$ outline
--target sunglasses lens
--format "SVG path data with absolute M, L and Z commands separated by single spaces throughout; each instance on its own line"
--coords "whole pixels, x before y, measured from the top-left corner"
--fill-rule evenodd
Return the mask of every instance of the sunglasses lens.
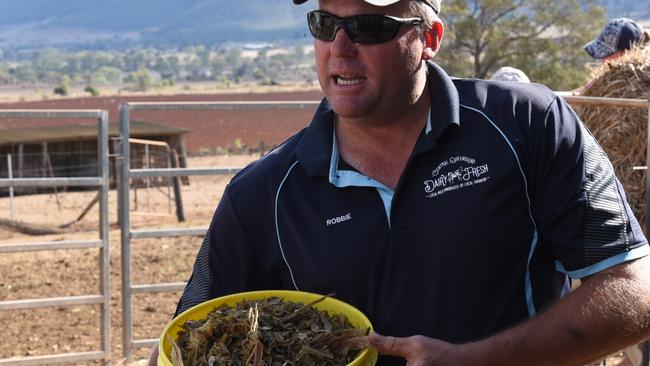
M 325 41 L 330 41 L 334 39 L 336 31 L 336 25 L 337 21 L 335 17 L 326 13 L 315 11 L 308 13 L 308 23 L 310 31 L 314 38 Z
M 389 41 L 395 36 L 400 27 L 400 23 L 389 18 L 384 17 L 380 15 L 359 15 L 361 16 L 356 16 L 348 22 L 346 30 L 351 39 L 357 43 L 375 44 Z
M 402 25 L 399 21 L 382 15 L 370 14 L 353 16 L 345 18 L 340 18 L 322 11 L 313 11 L 308 13 L 308 23 L 311 34 L 317 39 L 324 41 L 331 41 L 335 38 L 338 28 L 342 26 L 350 39 L 355 43 L 368 44 L 377 44 L 386 42 L 394 38 Z

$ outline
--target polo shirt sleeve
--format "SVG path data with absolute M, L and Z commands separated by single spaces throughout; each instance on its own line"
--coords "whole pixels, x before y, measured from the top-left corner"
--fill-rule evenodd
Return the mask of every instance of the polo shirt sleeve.
M 212 219 L 211 223 L 195 260 L 193 271 L 177 306 L 176 315 L 200 303 L 223 295 L 266 288 L 280 288 L 278 284 L 271 284 L 271 276 L 264 276 L 265 271 L 260 267 L 259 260 L 261 254 L 255 246 L 249 230 L 245 228 L 235 207 L 231 196 L 227 187 Z
M 533 204 L 541 242 L 550 245 L 556 260 L 556 270 L 567 274 L 573 278 L 583 278 L 618 264 L 650 254 L 650 248 L 626 199 L 622 185 L 616 177 L 611 163 L 602 149 L 591 134 L 564 100 L 557 96 L 546 111 L 544 131 L 539 131 L 544 142 L 538 145 L 532 154 L 537 162 L 533 172 L 535 180 Z

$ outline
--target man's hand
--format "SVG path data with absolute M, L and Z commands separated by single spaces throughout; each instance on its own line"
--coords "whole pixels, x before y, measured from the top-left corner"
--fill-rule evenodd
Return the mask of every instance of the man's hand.
M 379 353 L 393 356 L 402 357 L 407 360 L 407 366 L 428 366 L 435 365 L 444 366 L 461 365 L 463 364 L 458 351 L 459 346 L 455 345 L 436 339 L 428 338 L 420 335 L 403 338 L 384 336 L 372 331 L 369 335 L 370 344 L 377 349 Z

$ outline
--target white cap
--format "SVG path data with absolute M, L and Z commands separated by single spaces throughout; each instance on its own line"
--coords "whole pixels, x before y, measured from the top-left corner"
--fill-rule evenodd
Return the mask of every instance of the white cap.
M 387 6 L 396 3 L 401 0 L 363 0 L 371 5 L 380 6 Z M 441 0 L 418 0 L 423 2 L 431 7 L 437 15 L 440 11 L 441 5 Z M 296 4 L 301 4 L 306 2 L 308 0 L 292 0 Z
M 516 68 L 512 67 L 505 66 L 498 69 L 492 76 L 489 80 L 504 81 L 515 81 L 529 83 L 530 79 L 528 77 L 524 72 Z

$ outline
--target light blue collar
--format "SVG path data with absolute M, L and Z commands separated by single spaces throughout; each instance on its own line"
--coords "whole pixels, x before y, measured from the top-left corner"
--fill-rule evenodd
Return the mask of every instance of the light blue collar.
M 340 155 L 338 147 L 336 131 L 336 123 L 333 123 L 332 148 L 329 172 L 329 182 L 339 188 L 354 186 L 357 187 L 371 187 L 376 188 L 383 202 L 389 224 L 390 220 L 391 209 L 394 192 L 391 188 L 380 182 L 359 172 L 352 170 L 339 170 L 339 157 Z M 429 112 L 425 131 L 428 135 L 432 129 L 431 114 L 431 108 Z

